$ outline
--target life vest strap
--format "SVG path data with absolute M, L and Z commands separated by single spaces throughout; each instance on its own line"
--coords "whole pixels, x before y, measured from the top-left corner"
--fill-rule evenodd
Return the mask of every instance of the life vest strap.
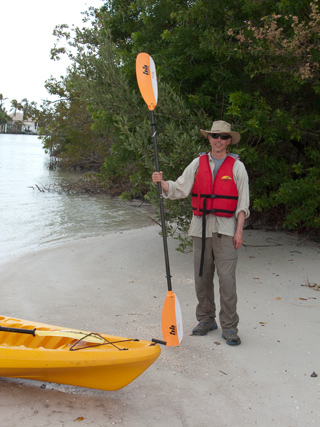
M 207 210 L 203 209 L 199 209 L 200 212 L 203 212 L 207 214 L 213 213 L 212 214 L 219 212 L 222 213 L 233 214 L 235 211 L 219 209 L 211 209 Z M 196 208 L 191 208 L 194 210 L 196 210 Z
M 197 195 L 199 194 L 192 193 L 191 195 L 194 197 L 202 197 L 208 199 L 208 198 L 213 199 L 217 198 L 218 199 L 227 199 L 238 200 L 238 197 L 236 196 L 227 196 L 221 195 L 207 194 L 203 194 Z
M 209 213 L 213 213 L 213 214 L 218 212 L 222 213 L 233 214 L 235 211 L 219 209 L 210 209 L 208 210 L 200 209 L 200 212 L 204 212 L 208 214 Z

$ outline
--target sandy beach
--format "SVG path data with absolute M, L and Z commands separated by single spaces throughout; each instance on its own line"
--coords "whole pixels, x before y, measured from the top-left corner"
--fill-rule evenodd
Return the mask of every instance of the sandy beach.
M 169 237 L 168 241 L 173 290 L 178 298 L 182 309 L 184 337 L 179 347 L 161 347 L 161 355 L 149 369 L 124 389 L 114 392 L 109 392 L 63 385 L 16 379 L 0 378 L 1 425 L 8 427 L 25 426 L 75 426 L 107 426 L 118 425 L 130 427 L 152 426 L 197 427 L 279 426 L 284 427 L 320 426 L 320 290 L 320 244 L 287 233 L 258 230 L 246 230 L 244 234 L 244 246 L 240 249 L 237 273 L 239 329 L 242 345 L 235 347 L 227 346 L 222 338 L 220 328 L 203 337 L 190 335 L 196 323 L 195 314 L 196 297 L 194 291 L 192 253 L 183 254 L 175 250 L 177 242 Z M 1 265 L 1 315 L 9 316 L 67 327 L 149 340 L 153 338 L 161 339 L 161 312 L 167 289 L 162 242 L 157 225 L 145 228 L 66 242 L 31 253 Z M 218 299 L 218 279 L 215 283 L 217 303 Z

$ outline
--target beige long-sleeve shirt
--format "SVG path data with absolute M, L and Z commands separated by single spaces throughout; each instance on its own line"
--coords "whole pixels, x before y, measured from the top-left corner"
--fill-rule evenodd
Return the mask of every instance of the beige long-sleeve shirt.
M 238 204 L 233 218 L 219 217 L 212 214 L 207 215 L 206 222 L 206 237 L 211 237 L 213 232 L 230 236 L 234 236 L 237 224 L 237 217 L 240 211 L 244 211 L 247 219 L 249 216 L 249 182 L 247 173 L 244 165 L 238 158 L 233 165 L 233 173 L 238 192 Z M 168 192 L 162 192 L 164 198 L 167 198 L 173 200 L 185 198 L 191 194 L 195 178 L 199 165 L 199 157 L 191 162 L 186 168 L 181 176 L 175 181 L 167 181 L 169 185 L 169 189 Z M 195 237 L 202 237 L 202 217 L 193 215 L 189 230 L 189 235 Z M 209 163 L 212 173 L 214 172 L 215 164 L 210 152 L 208 153 Z

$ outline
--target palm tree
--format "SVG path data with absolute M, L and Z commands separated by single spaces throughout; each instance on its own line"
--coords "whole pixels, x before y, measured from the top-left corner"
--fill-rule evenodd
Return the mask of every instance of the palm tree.
M 17 110 L 23 110 L 23 106 L 15 99 L 14 98 L 11 102 L 11 107 L 10 111 L 14 111 L 13 117 L 14 115 L 15 117 Z
M 4 101 L 9 98 L 4 98 L 2 93 L 0 93 L 0 107 L 2 110 L 3 101 Z
M 28 98 L 23 98 L 20 104 L 21 106 L 22 104 L 23 112 L 23 120 L 27 120 L 29 117 L 29 106 L 30 108 L 29 101 L 26 99 Z
M 7 113 L 5 108 L 3 105 L 3 101 L 4 101 L 9 98 L 4 98 L 2 93 L 0 93 L 0 132 L 3 132 L 5 128 L 6 123 L 10 120 L 10 118 Z

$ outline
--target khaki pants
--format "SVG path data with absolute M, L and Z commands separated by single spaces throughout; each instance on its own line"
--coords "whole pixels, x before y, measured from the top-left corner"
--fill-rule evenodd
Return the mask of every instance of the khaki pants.
M 231 331 L 238 332 L 237 326 L 239 321 L 239 317 L 237 313 L 237 305 L 236 282 L 235 272 L 237 263 L 237 252 L 234 248 L 233 243 L 233 238 L 229 236 L 213 233 L 212 238 L 206 238 L 203 271 L 202 277 L 199 276 L 199 272 L 201 255 L 202 239 L 198 237 L 193 237 L 194 264 L 195 286 L 196 293 L 198 300 L 198 304 L 196 308 L 196 315 L 198 322 L 202 321 L 207 322 L 213 321 L 216 316 L 216 310 L 213 283 L 215 268 L 216 267 L 219 279 L 220 301 L 220 307 L 219 320 L 223 332 Z

